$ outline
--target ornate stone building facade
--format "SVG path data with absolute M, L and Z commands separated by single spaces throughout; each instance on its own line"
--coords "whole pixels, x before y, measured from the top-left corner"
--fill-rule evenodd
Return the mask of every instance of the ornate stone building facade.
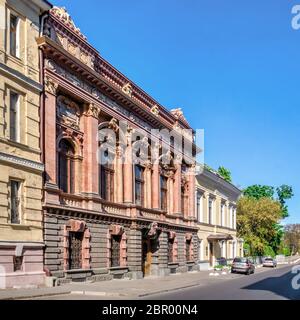
M 40 158 L 40 120 L 39 116 L 41 85 L 39 79 L 39 58 L 36 38 L 39 37 L 40 15 L 51 8 L 47 1 L 37 0 L 20 1 L 14 0 L 0 0 L 0 288 L 29 285 L 44 284 L 43 257 L 42 205 L 42 173 L 44 168 Z
M 198 241 L 194 199 L 195 191 L 194 165 L 192 161 L 181 161 L 184 155 L 174 152 L 173 140 L 168 141 L 169 151 L 164 153 L 161 136 L 153 145 L 150 137 L 153 129 L 166 129 L 176 131 L 179 137 L 183 132 L 194 153 L 193 134 L 180 109 L 167 110 L 102 58 L 76 26 L 65 9 L 55 7 L 43 17 L 43 36 L 38 39 L 43 69 L 44 91 L 42 111 L 42 153 L 45 166 L 43 211 L 44 215 L 45 265 L 49 273 L 63 281 L 85 279 L 138 278 L 149 275 L 166 275 L 172 272 L 186 272 L 197 268 Z M 107 133 L 113 133 L 115 140 L 111 145 Z M 143 161 L 133 162 L 135 156 L 140 156 L 143 152 Z M 103 153 L 99 151 L 106 143 L 108 148 Z M 163 164 L 162 158 L 169 158 L 168 164 Z M 110 158 L 109 162 L 101 161 L 102 157 Z M 144 147 L 142 153 L 136 145 Z
M 199 239 L 198 254 L 200 269 L 206 269 L 215 266 L 218 262 L 218 258 L 225 258 L 230 261 L 237 256 L 243 256 L 243 240 L 237 237 L 236 226 L 236 203 L 242 192 L 232 184 L 226 181 L 216 173 L 204 168 L 202 173 L 196 176 L 196 203 L 195 207 L 199 229 L 198 234 Z

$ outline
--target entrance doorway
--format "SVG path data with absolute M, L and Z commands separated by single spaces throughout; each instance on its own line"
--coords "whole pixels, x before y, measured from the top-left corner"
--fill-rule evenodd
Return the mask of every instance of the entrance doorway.
M 210 266 L 213 266 L 213 261 L 214 249 L 213 242 L 209 242 L 209 260 Z
M 151 271 L 152 255 L 152 249 L 151 240 L 149 239 L 143 239 L 142 246 L 142 267 L 143 275 L 145 276 L 149 276 Z

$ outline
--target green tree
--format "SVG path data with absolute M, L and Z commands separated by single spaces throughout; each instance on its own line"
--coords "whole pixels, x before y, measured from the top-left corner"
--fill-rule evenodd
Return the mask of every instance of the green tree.
M 267 246 L 269 246 L 277 235 L 277 231 L 274 225 L 277 224 L 281 217 L 281 205 L 278 201 L 265 197 L 260 198 L 258 200 L 253 197 L 243 197 L 238 201 L 237 210 L 237 228 L 239 237 L 242 237 L 249 246 L 250 255 L 263 255 Z
M 281 204 L 282 208 L 282 218 L 284 218 L 288 217 L 288 208 L 286 204 L 286 200 L 290 199 L 294 196 L 292 187 L 287 185 L 281 185 L 281 186 L 276 188 L 277 196 L 278 196 L 278 200 Z
M 261 198 L 268 198 L 273 199 L 274 191 L 274 187 L 265 185 L 256 185 L 258 184 L 250 186 L 243 190 L 243 194 L 248 197 L 251 197 L 257 199 L 257 200 Z
M 231 173 L 229 170 L 222 166 L 219 166 L 217 173 L 218 171 L 218 173 L 222 178 L 228 182 L 232 182 Z

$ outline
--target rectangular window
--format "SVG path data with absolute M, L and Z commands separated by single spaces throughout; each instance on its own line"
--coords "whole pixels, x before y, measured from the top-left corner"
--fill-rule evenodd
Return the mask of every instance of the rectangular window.
M 16 93 L 12 91 L 10 91 L 10 135 L 10 139 L 13 141 L 19 142 L 19 101 L 20 99 L 19 94 Z
M 121 236 L 119 236 L 113 235 L 111 238 L 111 267 L 116 267 L 120 266 L 120 252 Z
M 197 220 L 198 222 L 202 222 L 203 220 L 203 214 L 202 209 L 203 211 L 202 203 L 203 199 L 202 201 L 202 194 L 199 192 L 197 192 L 197 204 L 196 208 L 197 214 Z
M 166 211 L 167 211 L 167 191 L 168 193 L 167 186 L 167 178 L 165 176 L 161 175 L 160 178 L 160 192 L 161 206 L 161 210 Z
M 12 224 L 20 224 L 20 182 L 18 181 L 11 180 L 10 183 L 10 206 L 11 204 L 10 213 L 10 219 Z
M 22 271 L 23 260 L 23 256 L 14 256 L 13 259 L 14 272 L 18 271 Z
M 144 168 L 138 165 L 135 165 L 135 204 L 143 206 L 144 204 Z
M 175 261 L 173 261 L 174 253 L 174 239 L 169 239 L 168 242 L 168 262 L 171 263 Z
M 186 240 L 186 261 L 191 261 L 191 240 Z
M 101 197 L 106 200 L 109 201 L 113 201 L 114 191 L 114 170 L 112 169 L 112 165 L 107 165 L 109 164 L 105 165 L 100 165 L 100 169 L 101 175 L 100 179 L 101 187 Z
M 208 219 L 209 217 L 208 221 L 209 219 L 208 223 L 211 224 L 213 223 L 213 216 L 212 218 L 213 214 L 213 200 L 211 199 L 209 199 L 208 206 L 208 210 L 209 208 L 208 213 Z
M 221 207 L 221 226 L 225 226 L 225 220 L 224 222 L 225 214 L 225 206 L 222 202 Z
M 16 57 L 19 57 L 19 18 L 16 16 L 12 14 L 10 14 L 10 54 Z

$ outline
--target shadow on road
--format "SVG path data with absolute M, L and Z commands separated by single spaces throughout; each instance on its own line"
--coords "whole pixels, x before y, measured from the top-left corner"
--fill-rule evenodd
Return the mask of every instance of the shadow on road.
M 257 282 L 250 285 L 242 288 L 240 289 L 253 290 L 259 290 L 272 292 L 277 295 L 285 298 L 291 300 L 300 300 L 300 289 L 297 290 L 292 288 L 292 281 L 296 274 L 295 274 L 290 271 L 278 277 L 270 277 Z

